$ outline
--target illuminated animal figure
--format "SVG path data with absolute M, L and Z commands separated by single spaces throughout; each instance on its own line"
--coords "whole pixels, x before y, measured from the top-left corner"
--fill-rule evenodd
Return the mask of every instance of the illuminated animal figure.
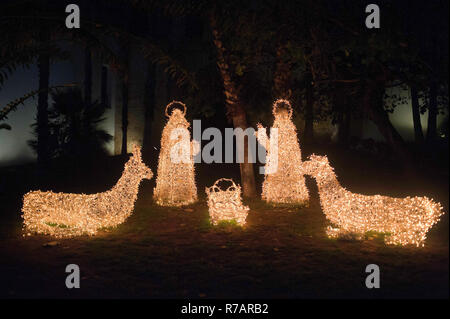
M 169 119 L 162 132 L 161 142 L 156 181 L 153 196 L 157 204 L 164 206 L 181 206 L 193 203 L 197 200 L 197 188 L 195 182 L 194 157 L 198 150 L 195 142 L 190 140 L 189 123 L 185 118 L 186 110 L 186 105 L 178 101 L 174 101 L 167 105 L 165 113 Z M 183 110 L 175 107 L 169 116 L 168 109 L 174 105 L 183 107 Z
M 441 205 L 426 197 L 417 197 L 395 198 L 378 195 L 370 196 L 352 193 L 341 186 L 326 156 L 311 155 L 302 167 L 306 175 L 311 175 L 317 182 L 321 206 L 323 211 L 330 222 L 338 226 L 338 228 L 328 227 L 327 234 L 331 237 L 337 237 L 341 235 L 350 233 L 363 234 L 369 231 L 387 233 L 385 239 L 386 243 L 403 245 L 412 244 L 418 246 L 423 246 L 428 230 L 439 221 L 439 217 L 443 214 Z
M 101 193 L 89 195 L 34 191 L 26 194 L 23 200 L 22 216 L 24 221 L 24 229 L 30 236 L 33 232 L 52 235 L 56 237 L 70 237 L 85 234 L 93 235 L 97 233 L 98 229 L 104 227 L 113 227 L 123 223 L 132 212 L 137 198 L 140 182 L 144 179 L 151 179 L 153 175 L 152 171 L 142 161 L 140 147 L 134 146 L 133 154 L 127 162 L 122 175 L 118 182 L 111 190 Z
M 309 194 L 301 168 L 302 162 L 300 146 L 298 140 L 296 128 L 292 120 L 292 108 L 289 101 L 283 99 L 279 99 L 274 103 L 273 108 L 274 122 L 271 131 L 270 140 L 267 136 L 266 130 L 258 123 L 258 130 L 256 135 L 259 143 L 266 149 L 266 154 L 265 177 L 262 187 L 262 199 L 268 202 L 275 203 L 294 204 L 307 205 L 309 200 Z

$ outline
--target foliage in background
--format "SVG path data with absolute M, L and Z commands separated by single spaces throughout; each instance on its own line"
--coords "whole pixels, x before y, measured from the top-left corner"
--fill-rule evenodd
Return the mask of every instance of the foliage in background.
M 35 90 L 23 95 L 23 96 L 12 101 L 6 105 L 1 109 L 0 110 L 0 121 L 4 121 L 8 119 L 8 114 L 16 110 L 19 105 L 25 105 L 25 101 L 31 98 L 35 99 L 33 98 L 41 91 L 39 90 Z M 48 91 L 52 91 L 61 88 L 73 87 L 76 85 L 74 84 L 64 84 L 66 85 L 62 85 L 52 86 L 48 88 Z M 11 126 L 6 123 L 0 123 L 0 129 L 5 129 L 12 130 Z
M 97 102 L 87 103 L 84 100 L 80 89 L 76 88 L 70 88 L 65 90 L 61 90 L 51 95 L 53 102 L 49 110 L 49 128 L 50 132 L 49 143 L 50 158 L 61 157 L 75 159 L 94 157 L 99 155 L 106 154 L 106 144 L 112 140 L 112 136 L 98 126 L 104 121 L 105 106 Z M 37 140 L 30 140 L 29 144 L 36 152 L 37 146 Z M 32 125 L 36 134 L 36 123 Z
M 76 31 L 65 29 L 60 7 L 48 6 L 53 1 L 37 1 L 23 1 L 18 4 L 2 5 L 0 25 L 4 35 L 0 41 L 0 83 L 15 69 L 15 65 L 27 65 L 38 53 L 40 46 L 32 25 L 42 25 L 43 20 L 54 25 L 52 39 L 76 41 L 94 49 L 115 70 L 120 71 L 124 63 L 106 39 L 116 39 L 120 42 L 127 41 L 138 46 L 149 61 L 159 66 L 183 88 L 185 100 L 194 113 L 207 117 L 224 106 L 223 87 L 217 67 L 217 57 L 208 20 L 211 13 L 215 14 L 222 43 L 227 50 L 228 70 L 248 117 L 250 126 L 259 121 L 268 124 L 271 118 L 270 109 L 276 95 L 274 88 L 280 76 L 292 79 L 287 88 L 291 91 L 294 110 L 301 122 L 330 120 L 341 128 L 349 127 L 349 118 L 366 117 L 373 121 L 394 150 L 404 149 L 402 139 L 387 117 L 402 101 L 396 96 L 386 96 L 386 88 L 403 85 L 414 87 L 418 93 L 421 113 L 433 110 L 429 118 L 434 119 L 439 112 L 448 111 L 448 13 L 442 1 L 430 3 L 414 2 L 407 6 L 403 2 L 379 1 L 382 12 L 382 29 L 366 29 L 364 25 L 366 1 L 311 1 L 236 1 L 179 0 L 157 1 L 141 0 L 95 1 L 96 8 L 134 10 L 130 16 L 134 22 L 146 14 L 149 20 L 165 13 L 171 23 L 182 17 L 188 22 L 179 43 L 174 43 L 170 31 L 157 38 L 148 33 L 148 25 L 127 29 L 122 22 L 117 23 L 107 19 L 82 15 L 82 24 L 89 26 Z M 23 7 L 30 8 L 31 3 L 39 14 L 22 15 Z M 285 70 L 286 75 L 280 75 L 278 70 Z M 425 13 L 428 19 L 419 19 Z

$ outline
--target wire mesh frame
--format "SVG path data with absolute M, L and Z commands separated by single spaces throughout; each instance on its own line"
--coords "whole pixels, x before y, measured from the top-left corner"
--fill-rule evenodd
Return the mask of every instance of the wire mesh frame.
M 234 220 L 241 226 L 245 224 L 249 208 L 242 204 L 241 191 L 241 187 L 235 184 L 232 179 L 224 178 L 220 178 L 210 187 L 206 187 L 205 191 L 207 195 L 210 219 L 213 225 L 217 225 L 219 221 L 228 220 Z M 218 185 L 220 183 L 226 181 L 232 183 L 225 190 Z

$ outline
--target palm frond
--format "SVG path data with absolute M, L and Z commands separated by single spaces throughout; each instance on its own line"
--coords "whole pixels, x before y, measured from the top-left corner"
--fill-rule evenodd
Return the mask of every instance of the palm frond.
M 1 123 L 0 125 L 0 129 L 4 129 L 11 130 L 11 126 L 5 123 Z
M 19 105 L 25 105 L 25 103 L 24 102 L 30 98 L 35 98 L 33 97 L 41 92 L 49 90 L 55 90 L 59 88 L 60 88 L 74 87 L 78 85 L 73 83 L 72 84 L 68 84 L 53 86 L 49 87 L 48 89 L 34 90 L 27 93 L 21 97 L 14 100 L 5 105 L 1 110 L 0 108 L 0 121 L 7 119 L 8 114 L 13 111 L 16 110 Z

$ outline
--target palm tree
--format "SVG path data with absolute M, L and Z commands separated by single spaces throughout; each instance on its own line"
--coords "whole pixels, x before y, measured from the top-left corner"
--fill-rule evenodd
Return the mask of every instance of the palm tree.
M 128 123 L 128 108 L 129 86 L 129 72 L 128 67 L 124 66 L 122 74 L 122 142 L 121 151 L 122 155 L 126 155 L 127 153 L 128 137 L 127 139 Z M 129 44 L 123 44 L 122 46 L 123 56 L 124 54 L 125 65 L 129 64 L 128 63 L 129 57 Z
M 415 138 L 415 142 L 419 145 L 423 144 L 424 139 L 420 116 L 419 94 L 417 88 L 414 84 L 412 85 L 411 86 L 411 101 L 413 117 L 414 128 Z
M 50 35 L 48 30 L 44 27 L 41 31 L 41 35 L 42 49 L 39 55 L 38 60 L 39 86 L 37 113 L 37 134 L 38 138 L 37 149 L 38 166 L 42 167 L 47 163 L 49 158 L 48 147 L 49 132 L 48 113 L 48 94 L 50 71 L 50 56 L 49 47 Z
M 91 76 L 92 70 L 91 57 L 93 52 L 99 55 L 102 60 L 110 64 L 112 70 L 121 74 L 126 74 L 127 57 L 109 46 L 107 39 L 116 38 L 127 39 L 141 48 L 144 54 L 153 63 L 165 66 L 168 73 L 181 85 L 189 84 L 195 86 L 192 76 L 176 61 L 171 58 L 155 41 L 145 36 L 133 34 L 125 27 L 118 27 L 103 18 L 93 16 L 83 19 L 81 23 L 84 27 L 75 31 L 66 29 L 64 21 L 65 17 L 61 12 L 61 7 L 51 1 L 43 0 L 25 0 L 18 3 L 2 3 L 0 14 L 0 31 L 2 35 L 0 42 L 0 86 L 19 65 L 30 66 L 37 58 L 39 73 L 38 105 L 39 139 L 39 146 L 38 159 L 40 163 L 46 162 L 46 151 L 47 138 L 49 134 L 47 125 L 48 91 L 49 68 L 52 58 L 66 58 L 55 43 L 62 40 L 69 40 L 73 42 L 78 42 L 85 47 L 85 99 L 90 100 L 92 83 Z M 3 110 L 5 115 L 25 101 L 21 98 L 19 103 L 13 102 L 8 104 Z M 128 84 L 124 82 L 124 113 L 127 112 L 128 97 L 126 93 Z M 125 1 L 115 4 L 121 7 L 116 11 L 121 12 L 130 5 Z M 110 1 L 99 1 L 98 4 L 111 5 Z M 123 126 L 125 144 L 127 137 L 125 124 Z M 7 128 L 6 124 L 2 124 L 1 128 Z M 124 122 L 128 118 L 125 113 Z M 33 92 L 28 97 L 34 96 Z
M 241 100 L 240 99 L 236 85 L 232 79 L 232 76 L 230 72 L 230 66 L 226 60 L 227 52 L 221 40 L 221 34 L 218 28 L 215 14 L 214 12 L 210 14 L 210 24 L 213 36 L 213 41 L 217 49 L 217 64 L 222 77 L 226 104 L 228 115 L 232 118 L 233 126 L 244 130 L 248 129 L 247 116 Z M 253 164 L 249 162 L 248 149 L 248 140 L 245 136 L 244 145 L 244 162 L 240 164 L 240 168 L 241 180 L 243 188 L 243 193 L 245 197 L 256 197 L 256 190 Z
M 231 121 L 235 128 L 240 128 L 244 130 L 248 128 L 247 113 L 242 99 L 240 95 L 240 89 L 235 80 L 236 75 L 229 62 L 230 53 L 225 46 L 223 39 L 224 37 L 224 25 L 236 22 L 231 20 L 223 21 L 230 12 L 225 13 L 224 11 L 240 8 L 234 0 L 225 4 L 218 1 L 169 1 L 162 3 L 157 3 L 138 0 L 130 1 L 135 7 L 151 12 L 157 9 L 163 10 L 167 15 L 176 16 L 195 15 L 203 19 L 210 29 L 212 37 L 212 41 L 216 51 L 216 62 L 221 76 L 225 101 L 227 116 Z M 241 181 L 243 188 L 243 193 L 245 197 L 255 197 L 256 193 L 255 180 L 253 164 L 248 161 L 247 145 L 248 141 L 245 137 L 244 144 L 244 162 L 240 164 Z M 218 15 L 221 18 L 219 23 Z M 173 65 L 179 65 L 177 62 Z
M 53 102 L 49 110 L 48 125 L 49 130 L 48 143 L 49 147 L 48 152 L 49 157 L 64 157 L 70 159 L 94 158 L 100 154 L 106 154 L 105 145 L 113 138 L 106 131 L 98 127 L 104 120 L 104 114 L 106 110 L 106 106 L 96 101 L 92 102 L 88 102 L 83 96 L 80 88 L 68 88 L 63 90 L 59 90 L 51 94 Z M 30 146 L 37 152 L 39 151 L 39 123 L 37 121 L 33 126 L 35 129 L 35 134 L 38 138 L 29 142 Z

